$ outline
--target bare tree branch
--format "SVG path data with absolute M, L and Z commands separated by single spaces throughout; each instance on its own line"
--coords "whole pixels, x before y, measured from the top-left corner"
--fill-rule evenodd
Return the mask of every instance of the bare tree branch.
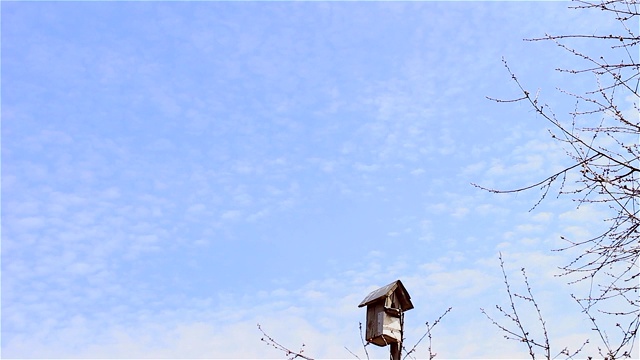
M 571 276 L 570 284 L 587 281 L 591 284 L 588 293 L 575 297 L 586 314 L 596 313 L 601 317 L 608 316 L 606 329 L 612 334 L 617 333 L 615 339 L 604 336 L 603 323 L 595 329 L 607 349 L 602 355 L 611 358 L 630 356 L 637 338 L 640 319 L 640 260 L 640 115 L 640 74 L 638 22 L 640 1 L 636 0 L 617 0 L 591 1 L 576 0 L 572 8 L 581 11 L 597 10 L 617 21 L 620 26 L 619 33 L 546 35 L 524 41 L 551 41 L 560 49 L 584 62 L 586 66 L 580 69 L 555 69 L 571 76 L 590 76 L 595 80 L 593 88 L 577 93 L 561 89 L 557 90 L 574 99 L 577 108 L 564 119 L 558 117 L 548 104 L 541 101 L 539 91 L 534 96 L 518 78 L 505 59 L 502 59 L 507 72 L 519 90 L 520 96 L 505 100 L 488 98 L 502 104 L 525 102 L 543 119 L 553 125 L 552 139 L 562 145 L 571 163 L 543 180 L 511 190 L 494 189 L 472 184 L 477 187 L 493 193 L 516 193 L 537 188 L 543 193 L 534 208 L 545 198 L 552 185 L 559 182 L 558 196 L 569 196 L 580 206 L 586 204 L 600 207 L 613 215 L 602 220 L 604 227 L 596 237 L 575 240 L 562 237 L 569 245 L 556 251 L 578 250 L 577 255 L 566 265 L 561 268 L 563 276 Z M 609 52 L 593 53 L 598 47 L 576 48 L 574 40 L 586 40 L 608 45 Z M 514 309 L 510 312 L 499 310 L 514 322 L 519 320 Z M 523 334 L 502 328 L 511 338 Z M 576 179 L 571 186 L 565 182 L 568 178 Z

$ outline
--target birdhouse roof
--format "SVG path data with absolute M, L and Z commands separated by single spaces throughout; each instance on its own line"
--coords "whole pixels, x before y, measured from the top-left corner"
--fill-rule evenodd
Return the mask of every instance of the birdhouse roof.
M 362 300 L 358 307 L 362 307 L 366 306 L 383 298 L 390 296 L 395 292 L 397 298 L 403 311 L 406 311 L 414 308 L 413 304 L 411 303 L 410 296 L 404 286 L 400 280 L 397 280 L 385 286 L 373 291 Z

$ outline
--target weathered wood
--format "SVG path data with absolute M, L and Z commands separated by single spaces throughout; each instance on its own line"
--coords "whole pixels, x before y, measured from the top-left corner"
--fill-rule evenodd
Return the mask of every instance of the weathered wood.
M 401 324 L 399 314 L 396 309 L 390 309 L 385 307 L 383 302 L 381 300 L 380 302 L 369 305 L 367 309 L 366 337 L 367 341 L 379 346 L 383 346 L 400 341 L 401 335 Z
M 410 298 L 410 296 L 400 280 L 396 280 L 396 281 L 371 292 L 359 305 L 359 307 L 363 307 L 382 299 L 386 299 L 392 297 L 391 302 L 392 300 L 394 306 L 388 303 L 388 307 L 401 308 L 404 312 L 414 308 Z
M 402 319 L 404 311 L 412 309 L 413 305 L 410 300 L 410 296 L 400 281 L 398 280 L 372 292 L 362 301 L 359 307 L 367 306 L 366 339 L 368 342 L 382 347 L 387 345 L 400 343 L 402 340 Z

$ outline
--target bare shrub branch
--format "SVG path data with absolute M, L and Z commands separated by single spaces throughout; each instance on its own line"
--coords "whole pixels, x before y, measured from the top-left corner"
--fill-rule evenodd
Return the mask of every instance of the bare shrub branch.
M 405 359 L 408 357 L 415 358 L 411 356 L 416 350 L 418 345 L 420 344 L 425 337 L 428 337 L 428 341 L 429 343 L 428 347 L 429 359 L 430 360 L 434 359 L 437 355 L 437 353 L 434 353 L 432 349 L 432 333 L 431 333 L 433 329 L 442 319 L 445 316 L 453 309 L 450 307 L 431 324 L 428 321 L 425 323 L 427 328 L 426 332 L 422 336 L 414 345 L 411 349 L 407 351 L 403 359 Z
M 482 308 L 481 311 L 495 326 L 505 333 L 504 338 L 510 340 L 514 340 L 526 344 L 531 359 L 536 359 L 535 348 L 543 349 L 546 359 L 550 359 L 550 350 L 548 334 L 546 328 L 546 324 L 541 313 L 538 305 L 532 293 L 524 267 L 521 270 L 527 289 L 527 295 L 521 295 L 512 292 L 510 283 L 505 270 L 502 255 L 500 253 L 499 258 L 504 282 L 510 305 L 510 309 L 506 310 L 502 307 L 496 304 L 496 308 L 500 314 L 508 320 L 512 327 L 500 323 L 492 317 Z M 526 329 L 524 321 L 520 317 L 516 303 L 516 299 L 520 299 L 531 305 L 535 308 L 542 331 L 543 337 L 542 341 L 534 339 L 530 333 Z
M 299 358 L 309 360 L 313 360 L 313 358 L 303 355 L 305 344 L 302 344 L 301 349 L 297 352 L 293 351 L 286 347 L 282 345 L 275 340 L 263 330 L 260 324 L 256 324 L 258 328 L 263 335 L 264 336 L 260 340 L 268 345 L 273 347 L 278 350 L 284 352 L 287 359 L 291 360 Z

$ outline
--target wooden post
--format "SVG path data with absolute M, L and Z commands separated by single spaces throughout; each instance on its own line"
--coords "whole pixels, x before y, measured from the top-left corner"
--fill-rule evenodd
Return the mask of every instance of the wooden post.
M 402 343 L 401 342 L 395 343 L 395 342 L 390 344 L 390 359 L 393 360 L 401 360 Z

